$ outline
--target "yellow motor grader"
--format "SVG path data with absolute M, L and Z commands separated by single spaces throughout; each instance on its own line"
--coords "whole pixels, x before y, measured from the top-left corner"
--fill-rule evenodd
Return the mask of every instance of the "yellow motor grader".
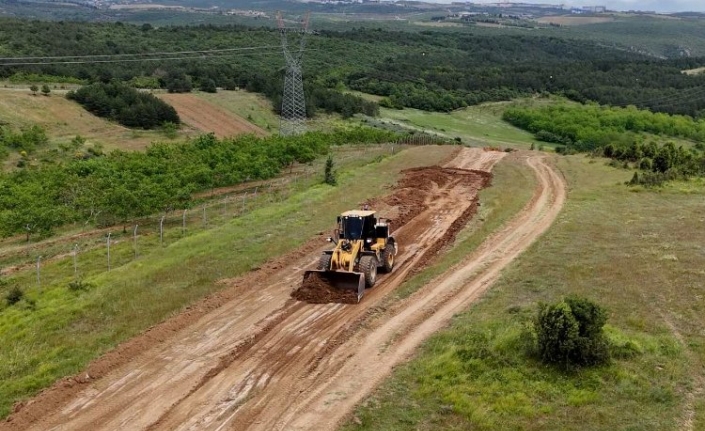
M 375 211 L 365 210 L 355 210 L 342 213 L 337 219 L 338 225 L 334 236 L 327 239 L 336 245 L 333 249 L 325 251 L 321 257 L 317 270 L 304 272 L 304 281 L 314 273 L 328 282 L 331 286 L 342 289 L 350 289 L 356 291 L 358 301 L 363 297 L 366 288 L 373 287 L 376 282 L 378 270 L 382 272 L 391 272 L 394 266 L 397 247 L 395 239 L 389 235 L 389 225 L 388 220 L 375 217 Z

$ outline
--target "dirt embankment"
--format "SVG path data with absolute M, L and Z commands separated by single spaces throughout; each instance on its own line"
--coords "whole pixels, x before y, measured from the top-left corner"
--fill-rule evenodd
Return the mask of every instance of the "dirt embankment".
M 288 294 L 299 285 L 304 270 L 314 266 L 323 248 L 319 238 L 241 278 L 226 281 L 231 287 L 188 311 L 134 339 L 92 364 L 87 372 L 58 384 L 17 410 L 0 429 L 42 430 L 47 429 L 89 430 L 130 428 L 136 430 L 212 430 L 333 429 L 356 404 L 427 336 L 444 325 L 453 314 L 465 307 L 495 280 L 501 270 L 549 226 L 560 209 L 564 195 L 562 179 L 536 154 L 523 158 L 541 180 L 532 202 L 503 229 L 484 243 L 474 255 L 406 300 L 384 310 L 380 304 L 410 273 L 432 259 L 444 247 L 453 242 L 456 233 L 477 209 L 477 193 L 490 176 L 469 171 L 473 169 L 488 170 L 506 154 L 466 148 L 443 169 L 406 173 L 423 179 L 401 184 L 386 200 L 381 200 L 375 208 L 393 220 L 396 235 L 401 245 L 394 273 L 381 275 L 376 286 L 368 291 L 360 305 L 308 304 L 292 300 Z

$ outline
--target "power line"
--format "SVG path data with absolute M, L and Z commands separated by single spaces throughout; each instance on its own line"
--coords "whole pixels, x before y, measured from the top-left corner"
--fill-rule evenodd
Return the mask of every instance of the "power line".
M 182 51 L 132 54 L 114 54 L 77 56 L 31 57 L 10 57 L 0 58 L 0 66 L 27 65 L 74 64 L 132 62 L 189 59 L 197 59 L 203 57 L 223 57 L 240 53 L 273 53 L 275 49 L 279 49 L 279 46 L 266 45 L 264 46 L 233 48 L 226 49 L 208 50 Z M 124 58 L 127 57 L 136 57 L 143 56 L 138 58 Z
M 219 53 L 224 52 L 241 51 L 265 49 L 279 49 L 280 45 L 266 45 L 260 46 L 216 49 L 181 51 L 167 51 L 157 52 L 135 53 L 107 54 L 79 55 L 53 56 L 35 56 L 13 57 L 0 57 L 0 61 L 5 61 L 20 60 L 24 61 L 45 59 L 50 60 L 75 59 L 85 59 L 106 57 L 110 58 L 115 57 L 144 56 L 152 56 L 198 54 Z
M 0 66 L 40 65 L 58 65 L 85 64 L 116 63 L 145 62 L 148 61 L 167 61 L 176 60 L 199 59 L 230 57 L 233 54 L 228 54 L 226 55 L 213 55 L 200 57 L 196 56 L 168 57 L 143 58 L 133 59 L 96 60 L 57 61 L 43 62 L 31 62 L 9 63 L 0 63 Z M 265 53 L 261 53 L 260 55 L 280 54 L 277 52 L 267 52 Z

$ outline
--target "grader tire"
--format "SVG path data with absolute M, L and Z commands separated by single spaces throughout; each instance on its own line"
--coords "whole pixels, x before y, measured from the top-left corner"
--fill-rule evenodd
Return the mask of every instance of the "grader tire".
M 381 268 L 382 272 L 386 273 L 390 273 L 393 269 L 395 262 L 395 248 L 393 244 L 387 244 L 385 248 L 382 252 L 380 258 L 381 256 L 381 264 L 382 264 Z
M 376 256 L 365 255 L 360 258 L 359 265 L 360 271 L 364 274 L 365 284 L 368 289 L 374 286 L 376 282 L 377 270 L 377 266 L 378 264 Z
M 325 271 L 330 270 L 331 265 L 332 255 L 328 254 L 323 254 L 320 258 L 318 265 L 318 269 L 320 270 L 324 270 Z

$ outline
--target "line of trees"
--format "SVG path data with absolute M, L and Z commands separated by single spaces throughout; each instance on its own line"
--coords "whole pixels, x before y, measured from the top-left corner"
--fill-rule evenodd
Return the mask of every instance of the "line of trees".
M 601 107 L 596 105 L 560 104 L 535 108 L 527 107 L 511 107 L 504 112 L 504 119 L 514 125 L 533 133 L 538 140 L 560 144 L 556 151 L 563 153 L 590 152 L 594 155 L 611 158 L 615 166 L 638 169 L 629 184 L 634 185 L 659 186 L 668 181 L 705 176 L 705 120 L 695 120 L 687 116 L 669 115 L 631 108 Z M 653 134 L 661 137 L 685 138 L 696 142 L 692 147 L 678 146 L 670 140 L 659 146 Z
M 180 124 L 180 120 L 174 108 L 151 94 L 141 92 L 123 83 L 114 81 L 109 83 L 95 83 L 67 93 L 67 98 L 77 102 L 90 112 L 98 116 L 115 121 L 127 127 L 149 129 L 157 128 L 166 123 Z
M 71 160 L 61 164 L 43 165 L 0 175 L 0 234 L 7 236 L 23 233 L 29 238 L 32 234 L 49 235 L 57 226 L 76 221 L 92 221 L 100 225 L 114 224 L 158 212 L 189 207 L 193 193 L 214 187 L 228 186 L 246 181 L 271 178 L 294 162 L 307 163 L 328 152 L 330 146 L 354 143 L 380 143 L 394 139 L 397 135 L 390 132 L 367 128 L 357 128 L 333 133 L 312 132 L 298 137 L 278 137 L 258 138 L 250 135 L 220 140 L 209 134 L 181 144 L 154 143 L 144 153 L 115 151 L 107 155 L 86 160 Z
M 590 151 L 611 144 L 617 146 L 628 146 L 640 138 L 637 134 L 642 133 L 689 139 L 694 141 L 705 142 L 705 119 L 696 120 L 687 116 L 655 113 L 632 106 L 626 108 L 601 106 L 594 104 L 581 105 L 577 104 L 554 104 L 541 107 L 511 107 L 504 112 L 503 119 L 513 125 L 533 133 L 538 140 L 560 144 L 577 151 Z

